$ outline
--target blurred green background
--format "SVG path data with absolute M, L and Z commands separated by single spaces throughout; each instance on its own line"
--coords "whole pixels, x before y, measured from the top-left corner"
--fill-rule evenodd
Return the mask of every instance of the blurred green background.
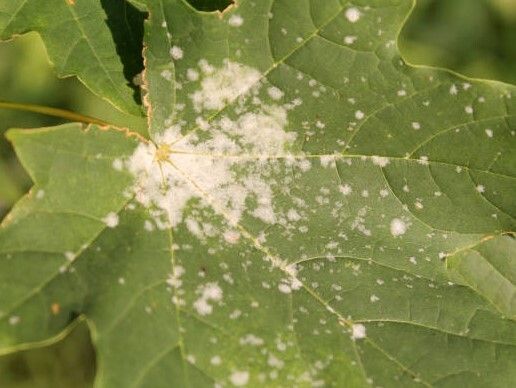
M 471 77 L 494 79 L 516 84 L 516 0 L 419 0 L 416 8 L 401 34 L 399 43 L 403 55 L 410 63 L 446 67 Z M 132 118 L 119 112 L 91 93 L 74 78 L 57 79 L 47 58 L 44 47 L 36 34 L 31 33 L 7 42 L 0 43 L 0 100 L 44 105 L 66 109 L 100 118 L 119 125 L 140 129 L 145 126 L 145 120 Z M 95 357 L 86 323 L 79 323 L 65 339 L 52 345 L 0 357 L 0 387 L 37 387 L 53 388 L 70 387 L 82 388 L 92 385 L 95 367 Z M 0 109 L 0 220 L 11 207 L 31 186 L 30 179 L 18 162 L 9 144 L 3 136 L 7 128 L 33 128 L 58 124 L 64 122 L 59 119 L 30 113 Z

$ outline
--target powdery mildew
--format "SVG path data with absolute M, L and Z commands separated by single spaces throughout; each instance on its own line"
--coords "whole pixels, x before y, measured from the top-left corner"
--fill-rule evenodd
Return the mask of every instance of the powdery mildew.
M 271 176 L 275 167 L 265 161 L 272 156 L 286 154 L 296 139 L 296 133 L 287 131 L 289 109 L 293 109 L 294 104 L 282 104 L 283 92 L 275 87 L 264 87 L 257 70 L 238 63 L 227 61 L 218 69 L 204 61 L 200 62 L 202 76 L 199 89 L 190 95 L 192 106 L 198 112 L 220 110 L 228 104 L 236 102 L 239 111 L 235 118 L 225 114 L 209 123 L 200 116 L 196 119 L 200 131 L 183 137 L 181 124 L 173 125 L 167 128 L 154 144 L 141 144 L 125 163 L 126 168 L 136 177 L 134 192 L 136 200 L 149 209 L 157 228 L 175 227 L 184 220 L 191 233 L 200 238 L 210 233 L 208 226 L 200 224 L 192 218 L 184 218 L 184 209 L 194 200 L 200 201 L 202 205 L 209 206 L 227 218 L 230 226 L 236 226 L 245 211 L 263 222 L 273 224 L 277 219 L 274 207 L 272 185 L 277 183 Z M 224 237 L 228 243 L 236 242 L 240 235 L 230 228 Z M 262 91 L 274 99 L 274 103 L 266 103 L 261 100 Z M 293 165 L 300 162 L 293 158 L 289 163 Z M 254 200 L 255 205 L 250 207 L 249 200 Z M 118 168 L 121 161 L 116 161 L 114 167 Z M 205 198 L 209 192 L 210 204 Z
M 302 198 L 290 195 L 288 203 L 278 203 L 279 194 L 287 176 L 285 166 L 299 172 L 298 178 L 304 174 L 336 169 L 336 159 L 343 165 L 370 163 L 373 171 L 391 167 L 395 162 L 390 157 L 372 155 L 348 160 L 340 155 L 305 155 L 301 152 L 293 152 L 298 135 L 289 121 L 289 114 L 303 101 L 289 101 L 284 91 L 263 81 L 259 71 L 245 65 L 227 60 L 219 68 L 201 59 L 197 67 L 186 69 L 183 79 L 197 86 L 188 96 L 186 109 L 197 114 L 196 128 L 187 128 L 184 122 L 171 118 L 168 126 L 153 144 L 141 144 L 129 159 L 113 163 L 115 169 L 126 168 L 136 177 L 132 195 L 152 216 L 144 225 L 145 231 L 183 226 L 202 243 L 213 236 L 229 247 L 245 240 L 259 250 L 272 267 L 279 267 L 284 273 L 277 281 L 262 281 L 262 288 L 276 290 L 281 297 L 288 297 L 304 287 L 315 290 L 323 286 L 320 282 L 306 280 L 306 270 L 323 271 L 324 264 L 312 263 L 309 253 L 300 253 L 301 263 L 290 264 L 269 253 L 266 247 L 267 235 L 252 236 L 240 225 L 251 217 L 268 225 L 282 225 L 285 239 L 291 234 L 306 234 L 312 226 L 307 223 L 312 205 L 330 208 L 328 215 L 336 218 L 335 226 L 349 232 L 350 239 L 369 239 L 379 231 L 399 241 L 419 226 L 402 211 L 381 215 L 381 221 L 372 224 L 376 212 L 370 201 L 394 198 L 387 185 L 376 186 L 348 176 L 335 185 L 324 184 Z M 182 266 L 175 263 L 166 283 L 173 292 L 172 301 L 178 307 L 188 306 L 197 315 L 204 318 L 226 311 L 228 320 L 239 320 L 246 314 L 245 307 L 227 309 L 232 293 L 230 287 L 237 279 L 238 273 L 228 271 L 211 281 L 199 275 L 200 283 L 189 283 Z M 237 339 L 240 346 L 262 348 L 267 356 L 267 364 L 275 371 L 282 369 L 285 361 L 270 351 L 267 340 L 250 331 Z M 328 264 L 342 259 L 342 249 L 349 237 L 340 230 L 336 237 L 324 242 L 320 250 Z M 336 317 L 353 342 L 367 338 L 365 325 L 343 317 L 328 304 L 326 309 Z M 243 386 L 253 379 L 252 371 L 229 369 L 225 380 L 236 386 Z M 367 303 L 383 306 L 388 298 L 378 289 L 391 279 L 375 279 L 379 288 L 367 295 Z M 202 212 L 206 209 L 215 212 L 227 222 L 215 225 Z M 346 285 L 336 283 L 332 285 L 336 304 L 346 297 L 340 295 Z M 227 362 L 220 356 L 212 353 L 209 364 L 216 366 Z M 422 256 L 411 256 L 406 259 L 411 266 L 421 265 Z M 356 277 L 360 274 L 362 264 L 351 263 L 347 265 Z M 366 113 L 354 109 L 355 120 L 367 120 Z M 323 132 L 327 124 L 318 119 L 312 124 Z M 416 197 L 414 204 L 415 209 L 421 210 L 426 202 Z M 409 122 L 414 130 L 425 129 L 419 122 Z M 428 165 L 428 156 L 419 156 L 419 164 Z M 195 357 L 189 354 L 185 359 L 194 365 Z M 310 310 L 301 305 L 300 312 L 307 315 Z M 182 283 L 190 285 L 191 299 Z M 348 206 L 350 200 L 363 205 L 352 207 Z M 322 330 L 314 328 L 313 335 L 320 335 Z M 412 192 L 406 183 L 402 192 Z M 308 80 L 308 86 L 315 87 L 313 80 Z M 211 245 L 208 254 L 217 249 Z M 321 325 L 326 325 L 327 319 L 321 319 Z M 245 268 L 253 264 L 243 261 Z M 255 302 L 252 308 L 262 306 Z M 310 171 L 315 166 L 321 170 Z

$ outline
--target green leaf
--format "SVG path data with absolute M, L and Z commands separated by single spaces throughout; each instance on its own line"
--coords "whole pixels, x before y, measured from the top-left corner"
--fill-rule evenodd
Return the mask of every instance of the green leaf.
M 0 214 L 3 214 L 3 208 L 8 208 L 22 196 L 23 192 L 20 187 L 19 183 L 9 174 L 8 167 L 8 163 L 0 159 Z
M 0 39 L 4 40 L 31 31 L 38 31 L 46 46 L 50 60 L 55 66 L 59 77 L 76 76 L 96 94 L 104 98 L 123 111 L 136 115 L 141 115 L 141 108 L 139 104 L 139 92 L 133 84 L 133 79 L 142 69 L 141 51 L 142 47 L 142 35 L 141 24 L 144 16 L 124 0 L 107 1 L 89 0 L 53 0 L 42 2 L 31 0 L 0 0 Z
M 13 131 L 8 135 L 36 185 L 3 222 L 0 237 L 0 350 L 6 353 L 59 334 L 80 314 L 88 319 L 98 357 L 96 383 L 100 387 L 139 386 L 351 386 L 426 386 L 509 387 L 516 378 L 516 327 L 513 307 L 515 246 L 509 234 L 515 227 L 516 107 L 513 85 L 463 78 L 444 70 L 410 66 L 398 55 L 396 37 L 414 2 L 406 0 L 364 0 L 352 5 L 338 0 L 289 2 L 285 0 L 243 1 L 224 13 L 202 13 L 182 0 L 146 0 L 149 17 L 145 24 L 145 85 L 151 142 L 125 133 L 71 125 L 32 131 Z
M 514 285 L 516 282 L 516 262 L 512 255 L 516 250 L 516 244 L 514 237 L 504 236 L 500 236 L 493 239 L 489 238 L 471 247 L 468 247 L 450 256 L 448 260 L 448 266 L 452 272 L 457 274 L 457 281 L 473 289 L 499 309 L 501 313 L 513 319 L 516 319 L 516 289 Z

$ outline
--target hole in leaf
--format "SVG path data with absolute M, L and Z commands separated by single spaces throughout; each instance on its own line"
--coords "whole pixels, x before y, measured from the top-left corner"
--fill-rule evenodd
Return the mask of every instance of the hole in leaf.
M 205 11 L 209 12 L 216 11 L 223 11 L 235 2 L 232 0 L 187 0 L 193 7 L 200 11 Z

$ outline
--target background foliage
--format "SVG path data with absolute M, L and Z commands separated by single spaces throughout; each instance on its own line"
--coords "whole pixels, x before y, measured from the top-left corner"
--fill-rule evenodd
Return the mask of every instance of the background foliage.
M 410 63 L 427 64 L 449 68 L 472 77 L 496 79 L 516 84 L 516 2 L 512 0 L 419 0 L 418 5 L 403 31 L 400 41 L 401 51 Z M 108 104 L 96 97 L 74 78 L 57 79 L 47 59 L 45 50 L 38 36 L 32 33 L 0 45 L 0 100 L 5 100 L 54 106 L 101 118 L 114 123 L 144 129 L 145 120 L 138 121 L 117 111 Z M 26 387 L 89 386 L 94 376 L 95 359 L 87 328 L 80 323 L 64 340 L 54 345 L 0 357 L 0 387 Z M 3 134 L 10 127 L 40 127 L 60 124 L 62 120 L 44 116 L 14 111 L 0 110 L 0 187 L 0 219 L 4 216 L 11 206 L 31 185 L 30 180 L 17 161 Z M 203 10 L 210 5 L 210 1 L 198 1 Z

